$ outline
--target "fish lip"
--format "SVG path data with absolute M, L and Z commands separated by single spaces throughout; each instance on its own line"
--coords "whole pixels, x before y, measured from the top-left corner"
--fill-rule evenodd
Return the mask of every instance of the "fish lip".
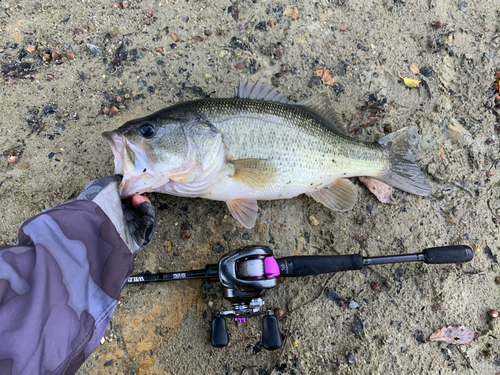
M 122 198 L 126 198 L 136 194 L 141 194 L 150 191 L 149 184 L 144 181 L 153 178 L 154 180 L 154 175 L 150 173 L 145 173 L 140 167 L 137 171 L 137 164 L 135 169 L 126 168 L 125 158 L 127 158 L 125 146 L 127 144 L 134 150 L 136 158 L 140 154 L 134 146 L 134 145 L 127 142 L 127 138 L 123 135 L 114 131 L 101 133 L 108 143 L 114 156 L 115 169 L 114 173 L 119 174 L 123 176 L 122 180 L 118 187 L 119 194 Z M 148 165 L 148 170 L 152 170 L 151 169 Z
M 123 159 L 124 145 L 125 141 L 125 137 L 122 135 L 113 131 L 107 132 L 102 133 L 102 135 L 108 143 L 114 156 L 114 174 L 119 174 L 123 176 L 124 174 Z M 121 182 L 120 186 L 123 184 Z M 121 188 L 120 191 L 121 194 Z

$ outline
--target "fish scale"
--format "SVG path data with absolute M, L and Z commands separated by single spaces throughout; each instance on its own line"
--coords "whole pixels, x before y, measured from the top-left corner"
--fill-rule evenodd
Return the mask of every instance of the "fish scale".
M 377 143 L 361 142 L 344 134 L 337 115 L 323 94 L 294 103 L 290 101 L 273 88 L 247 82 L 239 85 L 235 98 L 209 98 L 180 103 L 143 118 L 131 121 L 114 131 L 103 134 L 112 148 L 115 158 L 115 172 L 125 176 L 119 188 L 123 197 L 136 193 L 155 192 L 225 201 L 232 215 L 245 227 L 250 228 L 255 224 L 258 208 L 256 201 L 289 198 L 305 193 L 332 210 L 344 211 L 353 208 L 357 198 L 357 187 L 347 178 L 357 176 L 372 177 L 411 193 L 428 196 L 431 187 L 416 162 L 418 147 L 416 126 L 412 126 L 387 135 Z

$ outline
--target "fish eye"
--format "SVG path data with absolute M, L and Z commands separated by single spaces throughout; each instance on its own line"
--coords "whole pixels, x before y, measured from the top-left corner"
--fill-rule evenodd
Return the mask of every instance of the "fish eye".
M 142 125 L 140 129 L 140 131 L 141 135 L 145 138 L 150 138 L 154 136 L 155 134 L 155 126 L 149 123 L 145 123 L 147 124 Z

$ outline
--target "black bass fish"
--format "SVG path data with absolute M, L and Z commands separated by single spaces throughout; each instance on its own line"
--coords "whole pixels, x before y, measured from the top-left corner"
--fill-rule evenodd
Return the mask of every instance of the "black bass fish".
M 208 98 L 177 104 L 140 119 L 127 122 L 117 130 L 103 133 L 111 148 L 115 158 L 115 172 L 124 176 L 119 189 L 122 197 L 148 192 L 158 192 L 187 197 L 198 197 L 226 202 L 231 213 L 246 229 L 254 226 L 258 210 L 257 201 L 292 198 L 304 193 L 333 210 L 344 211 L 352 209 L 357 199 L 357 188 L 348 178 L 356 176 L 368 176 L 410 193 L 425 196 L 430 195 L 430 184 L 415 161 L 418 150 L 417 127 L 411 126 L 385 136 L 377 143 L 364 143 L 345 135 L 326 95 L 320 95 L 297 102 L 290 101 L 275 89 L 261 84 L 239 83 L 235 98 Z

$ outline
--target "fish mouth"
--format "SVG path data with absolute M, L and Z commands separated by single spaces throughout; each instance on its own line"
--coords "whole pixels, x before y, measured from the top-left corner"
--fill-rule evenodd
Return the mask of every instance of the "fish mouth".
M 114 156 L 115 174 L 119 174 L 123 176 L 122 180 L 118 187 L 119 194 L 122 198 L 126 198 L 136 194 L 140 194 L 151 191 L 155 183 L 154 170 L 149 166 L 147 155 L 137 146 L 127 141 L 125 136 L 114 131 L 109 132 L 104 132 L 102 135 L 108 143 Z
M 115 165 L 114 173 L 123 175 L 123 160 L 122 155 L 124 150 L 124 146 L 125 138 L 124 136 L 115 132 L 111 131 L 112 132 L 107 132 L 101 133 L 108 143 L 114 156 L 114 167 Z

